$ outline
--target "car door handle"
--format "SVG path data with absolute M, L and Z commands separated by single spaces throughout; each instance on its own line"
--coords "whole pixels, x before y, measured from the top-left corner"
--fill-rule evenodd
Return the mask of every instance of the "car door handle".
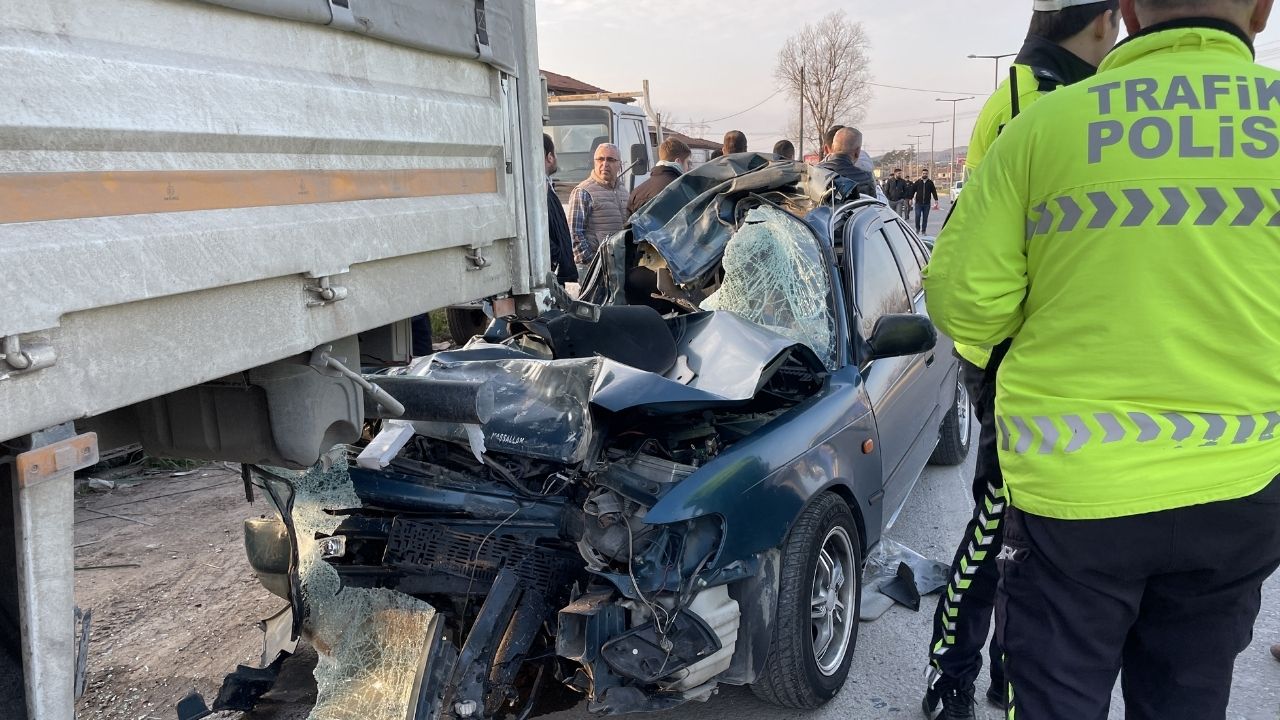
M 930 367 L 934 364 L 936 357 L 934 354 L 930 354 L 927 358 L 925 362 L 926 367 Z

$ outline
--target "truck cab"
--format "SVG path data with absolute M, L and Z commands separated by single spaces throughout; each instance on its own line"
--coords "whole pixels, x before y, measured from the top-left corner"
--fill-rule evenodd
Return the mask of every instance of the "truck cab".
M 613 143 L 619 147 L 623 158 L 623 180 L 631 190 L 647 179 L 656 157 L 648 129 L 649 119 L 642 107 L 612 99 L 559 101 L 551 97 L 548 122 L 544 128 L 554 141 L 560 170 L 552 179 L 558 196 L 567 207 L 571 191 L 591 174 L 595 149 L 603 143 Z

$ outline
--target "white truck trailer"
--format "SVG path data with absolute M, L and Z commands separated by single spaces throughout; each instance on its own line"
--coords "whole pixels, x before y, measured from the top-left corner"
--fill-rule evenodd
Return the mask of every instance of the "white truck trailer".
M 335 443 L 356 440 L 365 417 L 361 386 L 343 370 L 409 356 L 408 319 L 435 308 L 480 297 L 496 298 L 505 312 L 534 314 L 546 301 L 547 247 L 541 140 L 545 102 L 538 76 L 533 0 L 0 0 L 0 330 L 0 678 L 0 715 L 18 720 L 68 720 L 73 717 L 77 650 L 73 641 L 73 474 L 111 447 L 137 442 L 156 455 L 304 467 Z

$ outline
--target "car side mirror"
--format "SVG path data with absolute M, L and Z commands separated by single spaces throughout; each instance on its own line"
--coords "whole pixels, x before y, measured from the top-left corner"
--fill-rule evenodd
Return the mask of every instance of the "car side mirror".
M 638 143 L 632 145 L 630 151 L 631 172 L 633 176 L 640 176 L 649 174 L 649 166 L 648 147 L 644 144 Z
M 868 343 L 871 349 L 870 360 L 920 354 L 933 349 L 937 341 L 937 330 L 927 316 L 913 314 L 894 314 L 883 316 L 877 320 Z

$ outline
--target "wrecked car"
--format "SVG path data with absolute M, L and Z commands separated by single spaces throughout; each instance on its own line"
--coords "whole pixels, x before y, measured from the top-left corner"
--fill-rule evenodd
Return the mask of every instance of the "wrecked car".
M 253 476 L 279 512 L 246 524 L 248 558 L 264 585 L 292 604 L 270 633 L 285 641 L 302 631 L 319 650 L 317 717 L 524 718 L 585 702 L 592 712 L 608 715 L 658 710 L 713 696 L 719 684 L 748 685 L 764 700 L 791 708 L 815 708 L 836 695 L 849 673 L 857 638 L 862 563 L 900 510 L 927 463 L 959 464 L 968 453 L 968 403 L 948 339 L 938 336 L 926 315 L 920 275 L 930 250 L 884 204 L 868 199 L 848 201 L 827 171 L 760 155 L 734 155 L 675 180 L 601 250 L 578 301 L 565 297 L 535 320 L 498 322 L 466 346 L 365 377 L 404 406 L 402 416 L 372 421 L 360 446 L 340 446 L 307 473 L 259 467 Z

